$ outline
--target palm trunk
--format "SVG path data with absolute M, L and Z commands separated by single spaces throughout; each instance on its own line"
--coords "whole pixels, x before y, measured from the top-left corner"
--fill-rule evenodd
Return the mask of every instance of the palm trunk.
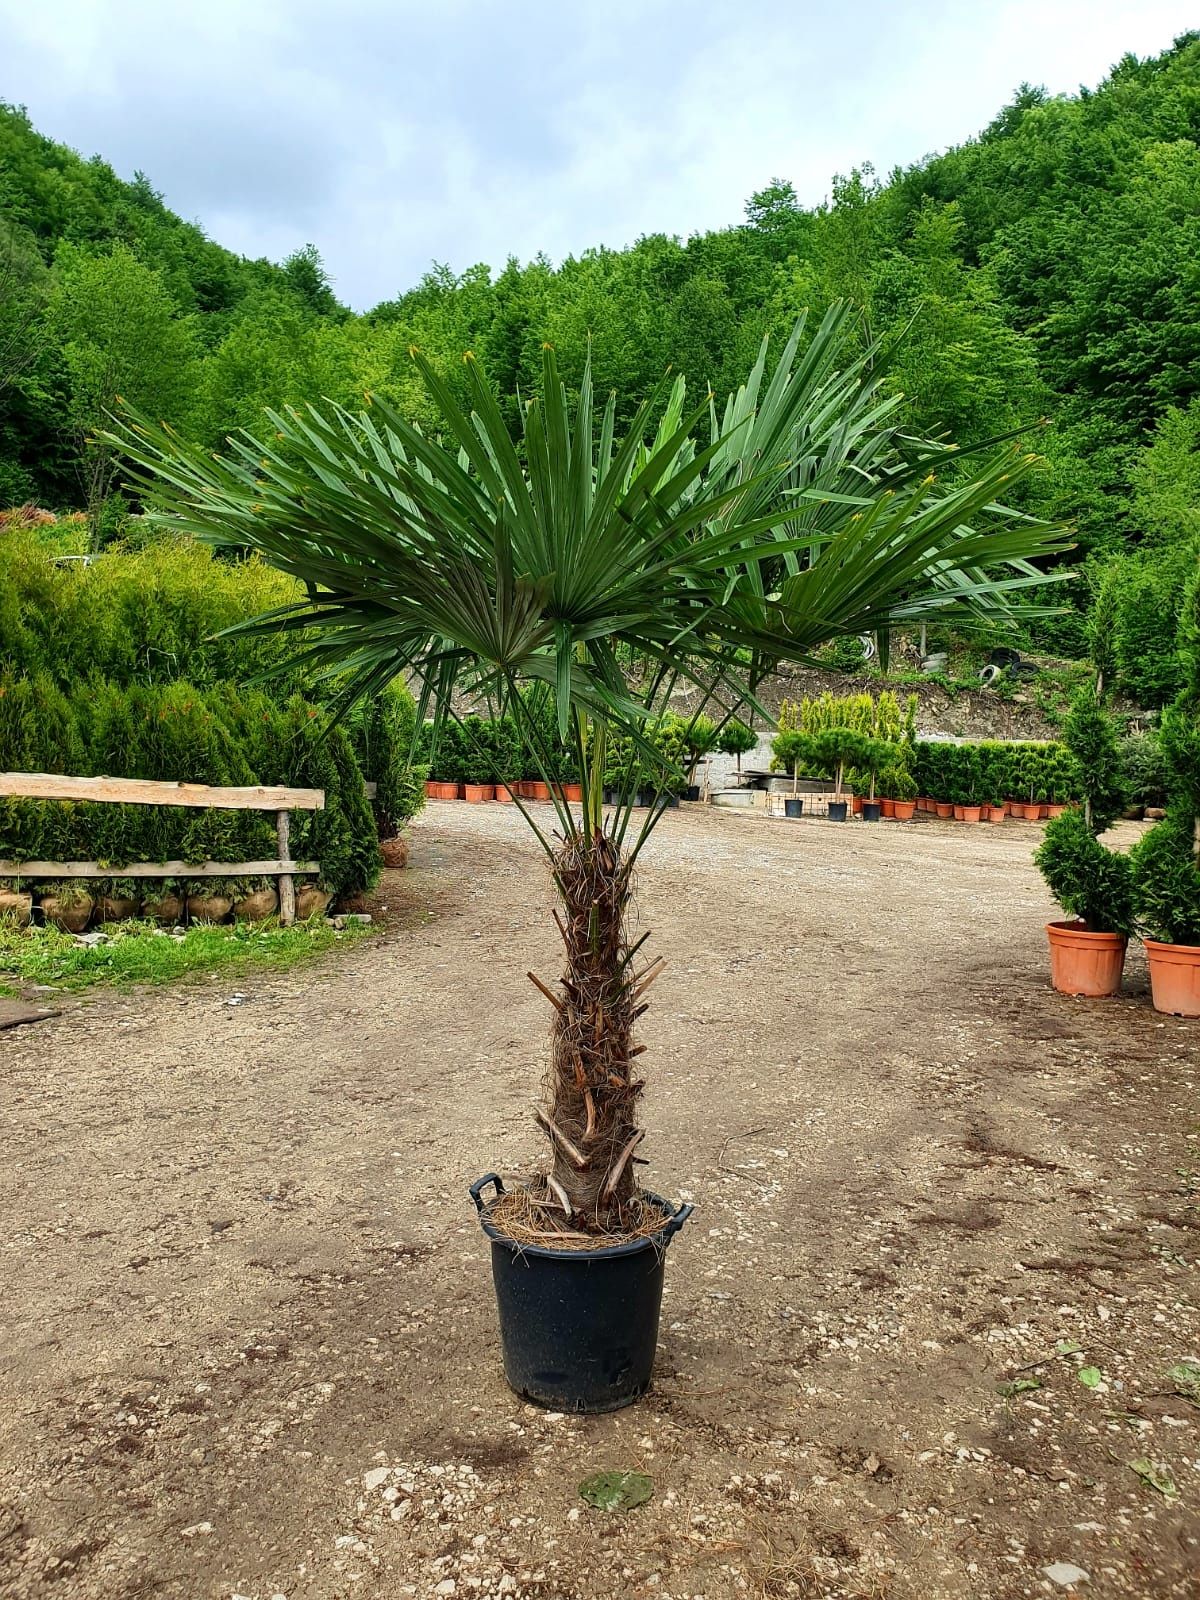
M 638 999 L 658 969 L 632 974 L 626 922 L 631 889 L 630 871 L 617 844 L 600 827 L 567 840 L 557 854 L 553 875 L 564 911 L 559 923 L 568 956 L 553 1024 L 548 1112 L 538 1113 L 554 1154 L 548 1185 L 575 1229 L 612 1231 L 623 1225 L 622 1212 L 635 1193 L 632 1153 L 641 1137 L 634 1114 L 644 1084 L 633 1076 L 633 1062 L 640 1052 L 633 1044 L 634 1021 L 647 1007 Z

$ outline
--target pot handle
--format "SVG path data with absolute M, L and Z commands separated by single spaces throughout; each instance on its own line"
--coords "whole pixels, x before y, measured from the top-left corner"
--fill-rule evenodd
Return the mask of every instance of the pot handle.
M 494 1173 L 487 1173 L 469 1187 L 469 1193 L 476 1206 L 477 1211 L 482 1214 L 485 1204 L 481 1192 L 490 1184 L 494 1185 L 497 1198 L 505 1193 L 504 1185 L 500 1177 Z
M 694 1205 L 689 1202 L 680 1206 L 678 1210 L 671 1216 L 666 1225 L 664 1232 L 664 1244 L 669 1242 L 682 1227 L 694 1211 Z

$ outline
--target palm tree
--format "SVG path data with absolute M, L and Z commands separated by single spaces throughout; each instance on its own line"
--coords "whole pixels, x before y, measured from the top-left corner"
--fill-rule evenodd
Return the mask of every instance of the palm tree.
M 756 701 L 756 684 L 780 662 L 806 662 L 824 641 L 934 619 L 967 625 L 1021 608 L 1013 596 L 1046 575 L 1030 563 L 1068 547 L 1065 533 L 1000 503 L 1035 460 L 1010 439 L 973 452 L 904 436 L 880 387 L 879 349 L 847 356 L 851 309 L 835 306 L 807 341 L 802 320 L 766 382 L 766 352 L 719 417 L 710 396 L 689 413 L 683 379 L 666 380 L 617 439 L 615 395 L 596 407 L 588 368 L 572 404 L 550 347 L 545 349 L 541 393 L 523 403 L 520 441 L 512 439 L 499 400 L 471 352 L 464 357 L 469 410 L 418 351 L 412 357 L 444 423 L 444 436 L 430 439 L 377 397 L 357 416 L 332 405 L 268 414 L 269 432 L 234 437 L 217 457 L 135 417 L 118 432 L 146 500 L 176 528 L 225 546 L 251 550 L 304 584 L 306 598 L 245 626 L 297 634 L 299 660 L 339 681 L 340 706 L 377 692 L 398 673 L 413 681 L 436 738 L 467 691 L 515 719 L 536 765 L 551 782 L 565 743 L 586 780 L 579 812 L 557 799 L 555 835 L 524 812 L 549 857 L 566 962 L 557 990 L 534 978 L 552 1006 L 552 1072 L 539 1120 L 549 1144 L 544 1182 L 534 1188 L 548 1232 L 614 1233 L 631 1223 L 640 1079 L 635 1027 L 661 963 L 643 964 L 644 937 L 631 942 L 626 923 L 634 865 L 666 802 L 660 798 L 635 827 L 630 799 L 605 808 L 602 781 L 610 736 L 655 761 L 651 725 L 681 688 L 694 718 L 711 711 L 720 726 Z M 550 738 L 536 699 L 552 706 Z

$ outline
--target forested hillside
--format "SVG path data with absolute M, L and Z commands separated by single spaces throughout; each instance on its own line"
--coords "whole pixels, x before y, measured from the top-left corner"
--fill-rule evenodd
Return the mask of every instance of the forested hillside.
M 975 140 L 882 180 L 867 166 L 835 180 L 830 204 L 806 211 L 784 177 L 751 197 L 743 223 L 685 240 L 650 235 L 626 250 L 594 249 L 555 267 L 545 260 L 430 272 L 417 286 L 359 316 L 337 303 L 314 249 L 300 251 L 281 266 L 235 257 L 173 214 L 143 176 L 125 184 L 100 160 L 88 161 L 38 135 L 20 109 L 0 106 L 0 505 L 32 500 L 54 507 L 87 506 L 101 536 L 119 522 L 117 463 L 85 441 L 115 393 L 215 445 L 232 428 L 255 425 L 263 406 L 325 395 L 353 405 L 364 388 L 387 392 L 423 422 L 428 401 L 412 376 L 408 348 L 416 342 L 457 382 L 458 356 L 470 346 L 509 395 L 532 387 L 543 341 L 555 344 L 567 375 L 578 374 L 590 336 L 597 384 L 636 399 L 672 365 L 721 394 L 746 374 L 763 334 L 790 326 L 799 310 L 848 296 L 862 306 L 861 337 L 893 343 L 889 382 L 904 394 L 913 428 L 970 440 L 1049 418 L 1036 441 L 1048 464 L 1028 493 L 1039 511 L 1076 522 L 1084 556 L 1122 559 L 1125 612 L 1169 628 L 1200 514 L 1200 35 L 1188 35 L 1156 60 L 1124 59 L 1097 90 L 1059 99 L 1025 87 Z

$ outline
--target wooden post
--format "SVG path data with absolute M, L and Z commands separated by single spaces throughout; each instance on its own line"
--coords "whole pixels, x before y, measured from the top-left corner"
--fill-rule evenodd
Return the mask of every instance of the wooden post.
M 283 872 L 278 879 L 279 916 L 281 926 L 290 926 L 294 922 L 295 902 L 293 877 L 287 872 Z M 276 813 L 277 828 L 278 852 L 281 864 L 285 867 L 291 867 L 289 834 L 290 830 L 290 812 L 283 808 Z

